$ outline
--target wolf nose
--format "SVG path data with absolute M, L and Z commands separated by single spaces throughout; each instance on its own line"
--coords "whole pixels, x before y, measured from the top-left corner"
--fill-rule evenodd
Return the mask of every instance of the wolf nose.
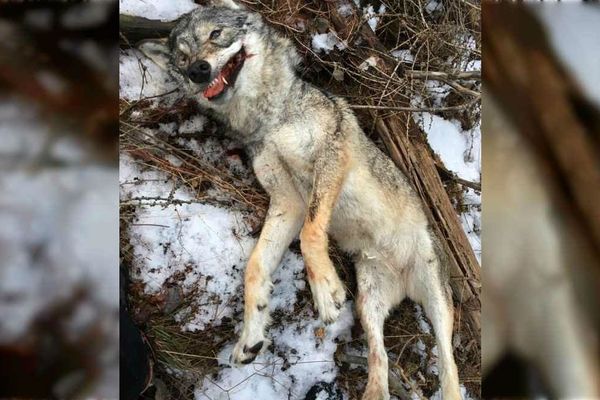
M 210 78 L 211 66 L 208 62 L 204 60 L 200 60 L 193 63 L 189 68 L 187 72 L 188 75 L 191 80 L 196 83 L 201 83 L 208 82 Z

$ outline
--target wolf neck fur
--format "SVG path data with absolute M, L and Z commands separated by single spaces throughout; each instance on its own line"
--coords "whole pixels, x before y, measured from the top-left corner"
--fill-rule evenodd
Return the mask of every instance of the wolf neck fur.
M 247 48 L 248 53 L 252 55 L 245 63 L 229 101 L 217 110 L 216 110 L 237 134 L 237 139 L 244 143 L 253 143 L 262 141 L 266 133 L 281 123 L 282 108 L 288 107 L 285 103 L 295 101 L 291 95 L 295 86 L 302 83 L 287 59 L 288 55 L 278 44 L 274 44 L 267 41 L 266 44 L 256 45 L 261 42 L 257 40 L 252 43 Z M 281 99 L 285 99 L 283 105 Z

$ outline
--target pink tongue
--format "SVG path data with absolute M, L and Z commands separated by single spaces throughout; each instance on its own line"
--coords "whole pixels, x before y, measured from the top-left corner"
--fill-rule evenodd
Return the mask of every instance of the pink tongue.
M 223 81 L 223 77 L 221 72 L 217 78 L 217 82 L 212 86 L 207 88 L 203 92 L 204 97 L 209 99 L 218 95 L 219 94 L 224 90 L 225 84 Z

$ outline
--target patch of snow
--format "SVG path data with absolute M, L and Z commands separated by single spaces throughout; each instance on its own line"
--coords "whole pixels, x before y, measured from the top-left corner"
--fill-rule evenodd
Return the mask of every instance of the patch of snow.
M 415 307 L 415 315 L 417 319 L 419 325 L 419 329 L 424 333 L 429 334 L 431 333 L 431 328 L 430 324 L 426 321 L 422 308 L 420 305 L 416 304 Z
M 202 131 L 206 123 L 206 117 L 202 115 L 197 115 L 188 120 L 184 121 L 179 127 L 178 132 L 181 133 L 197 133 Z
M 461 215 L 461 223 L 469 241 L 479 262 L 481 263 L 482 250 L 481 237 L 482 226 L 481 209 L 481 194 L 476 192 L 472 188 L 467 188 L 464 195 L 463 202 L 463 206 L 467 209 Z
M 174 20 L 198 7 L 192 0 L 177 0 L 163 1 L 141 0 L 119 0 L 119 9 L 121 14 L 144 17 L 150 19 L 157 19 L 163 21 L 169 21 Z
M 135 50 L 124 50 L 119 59 L 119 75 L 120 97 L 127 100 L 138 100 L 145 97 L 155 96 L 169 92 L 173 89 L 172 83 L 167 73 L 150 60 Z
M 194 310 L 182 310 L 177 316 L 184 330 L 196 330 L 219 325 L 224 317 L 237 318 L 236 332 L 242 329 L 243 273 L 247 259 L 256 240 L 252 238 L 241 212 L 205 204 L 191 204 L 138 207 L 136 220 L 129 229 L 134 255 L 134 270 L 139 269 L 138 279 L 144 282 L 147 292 L 158 292 L 167 279 L 179 271 L 187 273 L 182 287 L 188 293 L 195 288 L 202 288 L 196 295 Z M 269 307 L 271 311 L 279 310 L 294 319 L 283 324 L 274 324 L 269 328 L 268 337 L 273 339 L 275 351 L 260 355 L 253 364 L 238 369 L 225 365 L 237 337 L 232 337 L 230 345 L 223 349 L 219 357 L 223 366 L 216 378 L 206 377 L 196 392 L 196 399 L 215 399 L 228 394 L 230 399 L 248 399 L 259 393 L 264 400 L 287 398 L 288 392 L 301 399 L 316 382 L 333 380 L 338 372 L 332 357 L 337 345 L 334 339 L 339 338 L 349 339 L 350 329 L 354 322 L 351 302 L 347 302 L 338 321 L 327 327 L 325 338 L 316 337 L 315 330 L 323 326 L 311 306 L 305 306 L 298 313 L 296 301 L 299 290 L 306 290 L 304 266 L 300 257 L 288 251 L 272 277 L 275 283 Z M 149 169 L 142 171 L 142 166 L 127 156 L 121 159 L 121 200 L 134 196 L 152 196 L 167 197 L 175 188 L 165 182 L 166 174 Z M 176 190 L 175 199 L 188 200 L 194 196 L 186 190 Z M 222 389 L 232 389 L 225 394 Z
M 374 33 L 376 30 L 376 28 L 380 20 L 379 14 L 384 14 L 386 9 L 385 5 L 381 4 L 379 8 L 377 14 L 375 11 L 373 6 L 369 5 L 363 8 L 364 19 L 365 17 L 368 24 Z
M 482 60 L 470 60 L 472 61 L 467 61 L 465 65 L 465 71 L 481 71 L 482 66 L 481 61 Z
M 348 3 L 342 3 L 338 8 L 338 12 L 342 17 L 346 17 L 350 16 L 353 12 L 353 7 Z
M 332 382 L 337 374 L 337 367 L 334 362 L 333 356 L 337 345 L 332 339 L 339 337 L 347 337 L 354 320 L 350 305 L 346 303 L 338 320 L 326 328 L 326 335 L 322 340 L 315 335 L 315 330 L 323 325 L 313 313 L 304 309 L 296 322 L 288 323 L 282 326 L 272 326 L 267 333 L 274 338 L 275 354 L 270 352 L 260 355 L 254 363 L 243 367 L 222 368 L 216 379 L 205 378 L 201 388 L 196 390 L 196 399 L 217 399 L 248 400 L 260 394 L 260 400 L 278 400 L 286 398 L 302 399 L 313 385 L 319 382 Z M 218 357 L 225 365 L 233 348 L 233 343 L 224 349 Z
M 473 128 L 466 131 L 462 130 L 459 122 L 455 120 L 450 121 L 429 113 L 413 113 L 413 118 L 422 126 L 427 135 L 428 141 L 433 151 L 439 155 L 446 168 L 455 173 L 461 178 L 475 182 L 481 182 L 481 128 L 480 123 Z M 476 256 L 481 263 L 481 195 L 466 187 L 463 199 L 464 211 L 460 214 L 461 223 Z M 444 99 L 451 89 L 443 83 L 428 81 L 426 87 L 435 108 L 444 105 Z M 421 98 L 417 98 L 411 103 L 416 106 L 423 106 Z
M 318 53 L 322 51 L 328 53 L 336 48 L 340 50 L 344 50 L 347 46 L 343 41 L 340 41 L 338 37 L 332 32 L 328 32 L 326 33 L 313 35 L 312 40 L 312 48 Z
M 46 308 L 67 297 L 80 285 L 93 284 L 92 302 L 98 305 L 94 310 L 117 308 L 118 269 L 113 267 L 118 264 L 118 218 L 116 180 L 116 170 L 89 166 L 85 168 L 75 167 L 58 171 L 41 171 L 33 175 L 25 171 L 13 171 L 9 174 L 0 174 L 0 184 L 3 189 L 0 195 L 0 247 L 2 254 L 0 265 L 0 294 L 6 299 L 14 297 L 15 301 L 0 301 L 0 313 L 4 316 L 0 322 L 0 343 L 19 339 L 26 332 L 30 325 Z
M 84 163 L 86 151 L 79 141 L 60 135 L 48 151 L 57 161 L 64 162 L 65 166 L 46 168 L 40 162 L 41 150 L 49 145 L 52 132 L 33 105 L 14 99 L 3 99 L 0 103 L 0 136 L 3 140 L 0 152 L 0 188 L 0 283 L 0 345 L 23 345 L 23 339 L 36 335 L 30 328 L 46 318 L 67 300 L 73 312 L 50 322 L 61 324 L 70 340 L 77 341 L 93 327 L 96 337 L 104 339 L 102 349 L 94 360 L 101 376 L 89 393 L 91 397 L 115 398 L 115 386 L 106 386 L 103 379 L 114 378 L 118 369 L 118 287 L 119 242 L 117 169 Z M 74 160 L 78 162 L 73 165 L 68 165 Z
M 113 3 L 109 1 L 108 2 L 96 1 L 91 1 L 83 4 L 75 5 L 67 9 L 65 13 L 61 15 L 61 22 L 63 26 L 72 29 L 85 28 L 85 27 L 97 25 L 107 20 L 113 7 Z
M 436 115 L 428 113 L 420 113 L 416 118 L 424 127 L 427 134 L 428 141 L 433 150 L 438 154 L 448 169 L 454 172 L 460 177 L 467 180 L 479 182 L 481 171 L 481 146 L 480 141 L 481 135 L 479 126 L 469 131 L 462 131 L 459 122 L 446 120 Z
M 378 57 L 374 56 L 370 56 L 369 58 L 364 61 L 359 65 L 359 69 L 365 71 L 370 67 L 374 67 L 376 66 L 379 59 Z
M 398 60 L 405 63 L 413 63 L 414 61 L 414 57 L 411 52 L 410 50 L 395 50 L 391 52 L 391 55 L 397 59 Z
M 443 10 L 443 5 L 441 1 L 437 0 L 429 0 L 425 6 L 425 10 L 428 14 L 432 14 Z

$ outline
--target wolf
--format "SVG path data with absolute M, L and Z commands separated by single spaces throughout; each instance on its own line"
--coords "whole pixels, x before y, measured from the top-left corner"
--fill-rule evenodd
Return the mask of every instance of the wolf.
M 419 198 L 394 163 L 367 138 L 347 102 L 300 79 L 297 72 L 300 58 L 292 42 L 264 22 L 261 16 L 229 2 L 221 2 L 196 9 L 182 17 L 166 39 L 143 41 L 138 47 L 144 54 L 169 71 L 182 90 L 220 121 L 228 125 L 235 139 L 244 145 L 257 178 L 271 199 L 263 228 L 246 266 L 244 281 L 244 327 L 230 357 L 235 364 L 249 364 L 270 344 L 264 333 L 270 321 L 268 306 L 272 274 L 290 244 L 299 234 L 307 278 L 319 316 L 326 323 L 336 320 L 346 297 L 345 289 L 328 254 L 329 235 L 354 259 L 358 290 L 356 308 L 368 340 L 368 380 L 362 400 L 389 400 L 387 354 L 384 346 L 383 325 L 389 311 L 406 297 L 421 303 L 434 328 L 439 352 L 441 390 L 445 400 L 460 399 L 458 375 L 452 348 L 453 306 L 442 259 Z

